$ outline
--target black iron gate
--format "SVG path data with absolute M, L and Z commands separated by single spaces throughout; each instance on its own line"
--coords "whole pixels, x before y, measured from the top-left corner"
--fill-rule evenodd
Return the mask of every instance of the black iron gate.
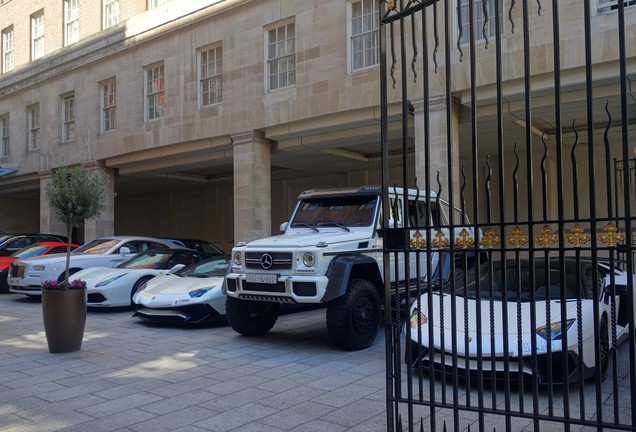
M 623 430 L 636 431 L 636 378 L 634 248 L 636 242 L 635 141 L 636 97 L 630 83 L 636 78 L 636 42 L 630 29 L 636 22 L 636 5 L 629 0 L 375 0 L 379 6 L 381 67 L 383 184 L 387 203 L 391 188 L 405 186 L 428 198 L 427 216 L 412 217 L 417 208 L 405 204 L 402 210 L 384 206 L 384 275 L 404 273 L 412 288 L 405 291 L 399 279 L 385 277 L 386 307 L 387 425 L 390 431 L 415 430 Z M 392 172 L 388 160 L 401 153 L 403 172 Z M 430 216 L 444 202 L 447 206 L 447 221 Z M 401 139 L 389 131 L 389 123 L 401 120 Z M 410 202 L 405 189 L 403 203 Z

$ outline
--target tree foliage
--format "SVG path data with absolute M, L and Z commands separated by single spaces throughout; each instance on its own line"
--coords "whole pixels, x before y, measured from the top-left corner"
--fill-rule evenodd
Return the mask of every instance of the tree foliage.
M 51 182 L 44 187 L 50 206 L 58 220 L 67 227 L 68 242 L 65 278 L 64 282 L 68 282 L 69 276 L 70 248 L 72 227 L 81 227 L 86 219 L 91 219 L 100 215 L 104 208 L 107 199 L 112 198 L 105 195 L 105 190 L 108 180 L 102 173 L 87 169 L 83 164 L 71 169 L 63 167 L 55 171 Z
M 68 227 L 81 227 L 86 219 L 90 219 L 99 216 L 105 206 L 107 198 L 105 194 L 105 190 L 108 180 L 102 173 L 85 168 L 83 164 L 71 169 L 64 167 L 55 171 L 52 181 L 45 188 L 50 206 L 59 221 Z

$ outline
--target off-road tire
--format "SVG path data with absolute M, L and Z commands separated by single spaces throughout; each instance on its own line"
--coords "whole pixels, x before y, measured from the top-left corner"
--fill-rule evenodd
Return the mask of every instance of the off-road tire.
M 377 336 L 381 318 L 381 301 L 377 289 L 370 281 L 363 279 L 353 279 L 349 281 L 346 293 L 342 296 L 330 302 L 327 308 L 326 318 L 328 334 L 334 343 L 341 348 L 351 351 L 364 349 L 370 346 Z
M 236 299 L 228 296 L 226 299 L 226 317 L 231 327 L 237 332 L 246 336 L 256 336 L 268 333 L 274 325 L 278 317 L 278 313 L 280 305 L 278 303 Z

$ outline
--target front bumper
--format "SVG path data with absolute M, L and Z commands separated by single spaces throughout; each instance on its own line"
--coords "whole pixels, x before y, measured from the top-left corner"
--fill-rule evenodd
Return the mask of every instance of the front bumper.
M 410 357 L 406 356 L 407 352 L 405 350 L 405 359 L 410 366 L 428 371 L 432 370 L 436 376 L 451 379 L 455 376 L 465 381 L 474 383 L 481 380 L 485 382 L 494 381 L 499 383 L 504 382 L 532 382 L 535 378 L 539 385 L 556 385 L 577 381 L 580 375 L 579 368 L 583 367 L 583 379 L 593 375 L 594 369 L 586 368 L 581 362 L 579 357 L 575 352 L 569 351 L 565 354 L 565 368 L 564 364 L 564 355 L 562 351 L 553 351 L 549 353 L 537 353 L 535 364 L 533 356 L 515 356 L 490 358 L 484 352 L 480 361 L 477 357 L 468 358 L 460 355 L 453 356 L 452 352 L 436 350 L 430 350 L 426 347 L 420 347 L 415 343 L 410 343 Z
M 37 286 L 29 285 L 31 286 L 12 285 L 9 281 L 9 291 L 13 293 L 25 294 L 32 296 L 41 296 L 41 285 L 35 285 Z
M 222 321 L 225 316 L 218 313 L 210 304 L 197 304 L 179 307 L 167 308 L 155 308 L 140 306 L 132 315 L 144 321 L 163 324 L 196 324 L 208 322 Z
M 227 295 L 231 297 L 243 299 L 280 302 L 281 303 L 294 303 L 305 304 L 319 303 L 324 296 L 328 282 L 328 277 L 322 276 L 275 275 L 276 283 L 248 282 L 246 274 L 240 273 L 231 273 L 227 275 L 225 282 Z

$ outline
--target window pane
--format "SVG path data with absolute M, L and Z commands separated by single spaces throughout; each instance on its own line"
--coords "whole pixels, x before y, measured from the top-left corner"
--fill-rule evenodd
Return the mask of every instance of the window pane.
M 269 90 L 271 90 L 295 84 L 295 24 L 291 23 L 268 31 L 268 62 L 269 84 Z
M 363 0 L 352 3 L 351 32 L 350 40 L 351 62 L 351 66 L 352 70 L 364 68 L 377 65 L 379 57 L 379 49 L 378 36 L 379 26 L 377 5 L 375 1 L 371 0 Z

